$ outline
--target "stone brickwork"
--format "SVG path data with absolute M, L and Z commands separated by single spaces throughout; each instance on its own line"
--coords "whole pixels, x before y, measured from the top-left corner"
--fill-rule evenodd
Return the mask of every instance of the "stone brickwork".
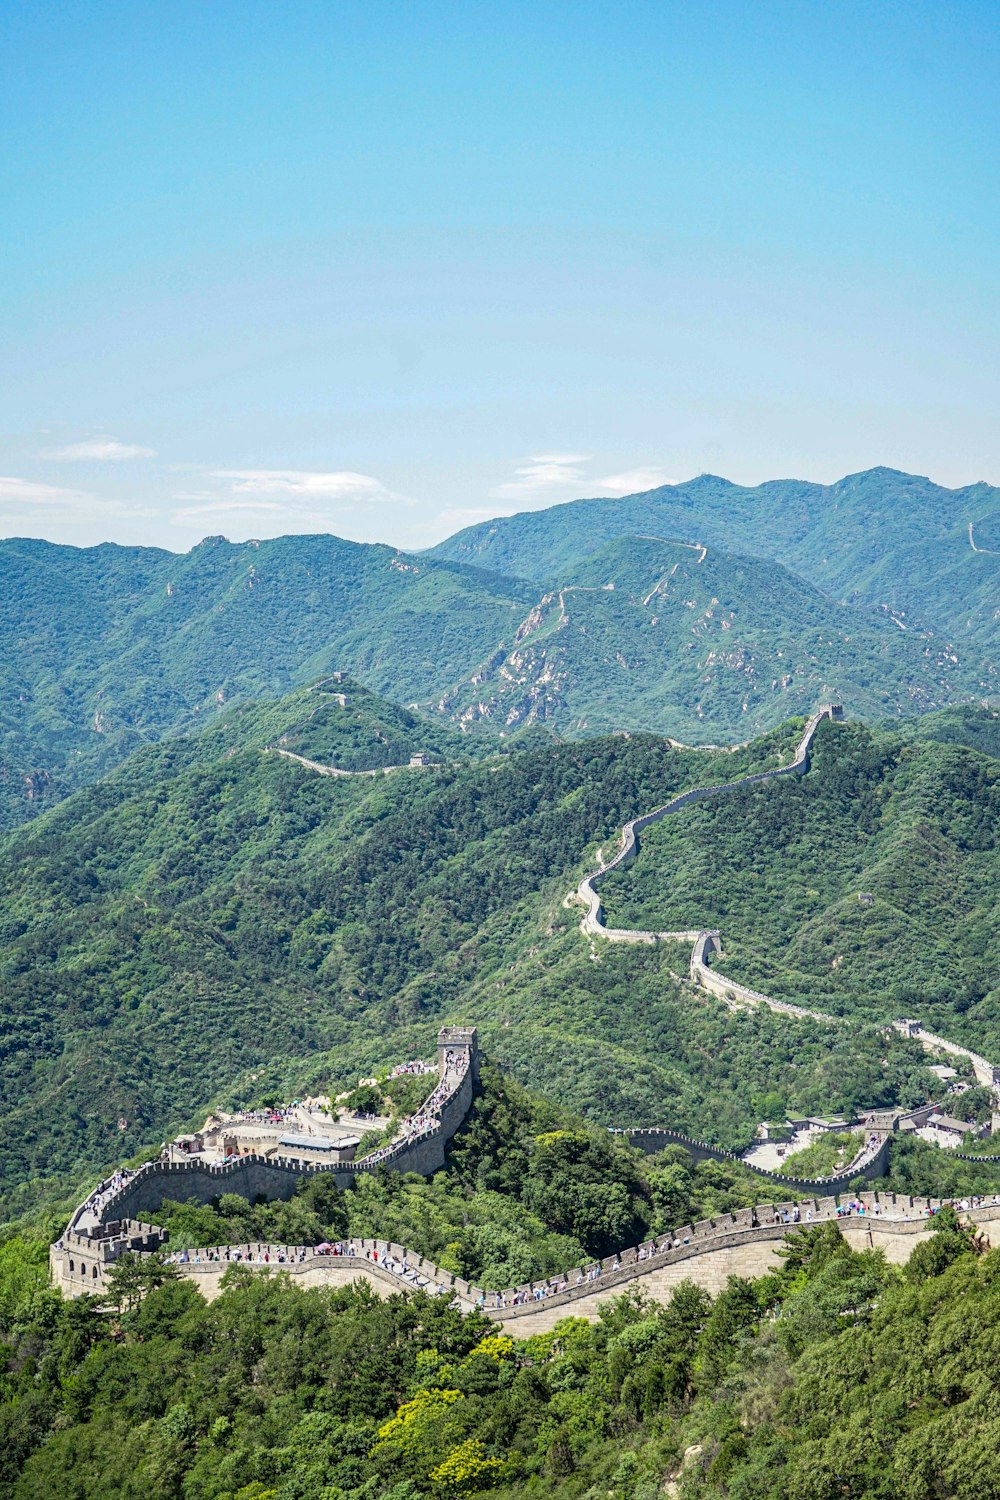
M 622 829 L 621 846 L 615 857 L 580 881 L 576 894 L 587 910 L 581 926 L 584 932 L 614 941 L 653 942 L 661 940 L 697 941 L 698 932 L 670 932 L 656 933 L 607 928 L 597 888 L 610 872 L 633 859 L 637 853 L 639 836 L 647 828 L 692 802 L 730 794 L 749 786 L 787 775 L 804 773 L 807 769 L 812 742 L 819 725 L 824 719 L 838 719 L 842 717 L 840 705 L 827 705 L 816 712 L 808 722 L 791 761 L 787 766 L 749 775 L 731 782 L 690 789 L 679 794 L 666 803 L 627 822 Z
M 902 1263 L 930 1231 L 928 1220 L 940 1203 L 925 1198 L 863 1192 L 846 1200 L 830 1194 L 744 1209 L 689 1225 L 568 1273 L 498 1292 L 487 1292 L 394 1243 L 364 1239 L 345 1243 L 339 1255 L 320 1254 L 309 1247 L 249 1246 L 223 1247 L 187 1252 L 177 1268 L 209 1297 L 216 1295 L 225 1272 L 235 1260 L 268 1274 L 285 1274 L 305 1285 L 342 1285 L 365 1278 L 380 1295 L 419 1289 L 446 1296 L 462 1309 L 478 1308 L 513 1334 L 524 1337 L 547 1330 L 566 1316 L 598 1317 L 601 1303 L 639 1280 L 644 1291 L 657 1300 L 667 1300 L 680 1280 L 692 1280 L 717 1294 L 729 1275 L 756 1276 L 777 1265 L 784 1236 L 798 1228 L 833 1220 L 853 1248 L 880 1247 L 894 1263 Z M 52 1277 L 66 1295 L 103 1292 L 103 1272 L 125 1249 L 147 1254 L 161 1244 L 162 1232 L 152 1226 L 114 1222 L 88 1244 L 98 1248 L 102 1272 L 94 1277 L 89 1262 L 81 1261 L 71 1235 L 51 1250 Z M 1000 1243 L 1000 1194 L 970 1204 L 964 1212 L 993 1243 Z
M 875 1131 L 876 1139 L 868 1142 L 841 1173 L 827 1178 L 801 1179 L 755 1166 L 734 1153 L 662 1127 L 622 1128 L 611 1133 L 627 1138 L 628 1142 L 650 1155 L 672 1144 L 682 1145 L 695 1162 L 713 1160 L 731 1162 L 776 1185 L 791 1191 L 809 1194 L 846 1192 L 854 1182 L 884 1176 L 887 1166 L 892 1132 Z
M 142 1216 L 154 1214 L 166 1199 L 207 1205 L 228 1191 L 252 1201 L 262 1198 L 271 1201 L 290 1198 L 302 1180 L 318 1173 L 332 1176 L 339 1187 L 348 1188 L 358 1174 L 383 1169 L 429 1176 L 444 1165 L 447 1144 L 463 1122 L 471 1106 L 478 1067 L 478 1043 L 475 1028 L 443 1028 L 438 1037 L 439 1073 L 432 1123 L 356 1161 L 326 1164 L 298 1160 L 292 1156 L 273 1158 L 251 1153 L 220 1163 L 160 1160 L 148 1163 L 121 1181 L 103 1182 L 75 1212 L 63 1236 L 50 1250 L 50 1266 L 55 1282 L 71 1290 L 102 1290 L 107 1270 L 120 1255 L 129 1251 L 148 1252 L 162 1243 L 164 1232 L 145 1222 Z M 144 1243 L 144 1234 L 158 1235 L 155 1243 Z

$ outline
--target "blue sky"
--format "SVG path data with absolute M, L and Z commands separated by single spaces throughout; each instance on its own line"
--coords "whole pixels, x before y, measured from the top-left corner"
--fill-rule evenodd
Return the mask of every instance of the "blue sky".
M 789 475 L 824 480 L 879 463 L 929 474 L 947 485 L 1000 479 L 998 246 L 1000 19 L 995 4 L 652 4 L 299 3 L 6 3 L 0 16 L 0 533 L 85 543 L 108 539 L 185 548 L 211 532 L 239 538 L 309 530 L 423 546 L 472 520 L 586 494 L 618 494 L 709 470 L 746 483 Z

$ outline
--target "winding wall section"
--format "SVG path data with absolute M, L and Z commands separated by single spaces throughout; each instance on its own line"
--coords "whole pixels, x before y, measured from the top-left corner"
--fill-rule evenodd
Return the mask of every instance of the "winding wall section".
M 564 1316 L 598 1317 L 601 1302 L 636 1282 L 656 1300 L 667 1300 L 681 1280 L 693 1280 L 715 1294 L 723 1288 L 729 1275 L 759 1276 L 779 1263 L 783 1239 L 793 1228 L 834 1221 L 853 1248 L 882 1247 L 891 1261 L 902 1262 L 930 1231 L 928 1220 L 939 1204 L 936 1200 L 866 1192 L 844 1201 L 832 1196 L 758 1206 L 687 1225 L 576 1270 L 498 1292 L 484 1290 L 394 1243 L 368 1239 L 343 1242 L 338 1255 L 322 1254 L 311 1248 L 257 1244 L 212 1247 L 171 1256 L 179 1271 L 210 1297 L 217 1295 L 222 1278 L 233 1262 L 271 1273 L 286 1274 L 305 1285 L 342 1285 L 365 1278 L 380 1295 L 418 1289 L 445 1296 L 462 1309 L 481 1308 L 489 1318 L 521 1337 L 548 1330 Z M 124 1252 L 147 1254 L 163 1247 L 164 1232 L 147 1223 L 109 1220 L 83 1245 L 69 1233 L 49 1251 L 53 1278 L 66 1295 L 105 1294 L 107 1273 Z M 993 1241 L 1000 1241 L 1000 1195 L 966 1204 L 965 1212 Z
M 692 975 L 702 983 L 702 969 L 727 990 L 738 991 L 742 988 L 713 974 L 705 961 L 711 941 L 718 948 L 718 932 L 703 929 L 657 932 L 607 927 L 598 889 L 609 873 L 635 858 L 641 833 L 654 824 L 693 802 L 730 794 L 749 786 L 766 782 L 779 777 L 802 774 L 807 770 L 812 741 L 822 720 L 843 718 L 840 705 L 827 705 L 818 710 L 808 721 L 789 765 L 757 773 L 729 782 L 688 789 L 658 807 L 627 822 L 622 829 L 620 850 L 612 859 L 584 877 L 578 885 L 576 895 L 587 911 L 580 926 L 585 933 L 612 941 L 650 944 L 665 940 L 694 943 L 698 966 L 697 973 L 692 956 Z M 743 992 L 747 1000 L 793 1011 L 797 1009 L 747 990 Z M 822 1019 L 835 1019 L 808 1012 Z

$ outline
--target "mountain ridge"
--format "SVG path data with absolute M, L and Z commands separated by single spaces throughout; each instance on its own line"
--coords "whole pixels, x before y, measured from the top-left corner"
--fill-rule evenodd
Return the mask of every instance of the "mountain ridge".
M 879 468 L 822 487 L 805 481 L 770 481 L 751 490 L 713 476 L 620 499 L 576 501 L 467 530 L 423 554 L 320 535 L 235 543 L 209 536 L 185 554 L 108 543 L 85 550 L 21 538 L 0 543 L 0 826 L 14 826 L 120 765 L 134 749 L 216 719 L 235 701 L 274 698 L 340 668 L 376 692 L 462 731 L 509 735 L 537 722 L 570 735 L 646 728 L 685 740 L 738 741 L 832 695 L 866 717 L 894 716 L 996 698 L 1000 628 L 1000 491 L 981 484 L 953 492 L 901 472 Z M 692 585 L 703 638 L 693 639 L 677 598 L 656 595 L 653 547 L 711 548 L 707 571 L 724 570 L 706 597 Z M 552 602 L 561 593 L 573 599 L 568 631 L 554 632 Z M 688 556 L 679 572 L 697 578 Z

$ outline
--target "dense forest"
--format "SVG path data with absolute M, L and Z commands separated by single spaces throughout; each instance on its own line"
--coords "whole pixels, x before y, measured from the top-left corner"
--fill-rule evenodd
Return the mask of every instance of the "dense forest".
M 614 541 L 626 538 L 672 538 L 779 563 L 833 598 L 860 601 L 892 613 L 903 632 L 928 627 L 956 653 L 974 645 L 986 657 L 995 685 L 1000 521 L 1000 489 L 982 482 L 952 491 L 920 476 L 881 467 L 848 476 L 829 486 L 798 480 L 778 480 L 747 488 L 712 474 L 617 499 L 586 499 L 477 523 L 433 548 L 436 556 L 531 579 L 562 577 Z M 970 547 L 970 522 L 974 526 L 982 551 Z
M 289 1278 L 233 1265 L 211 1305 L 161 1257 L 120 1261 L 103 1299 L 64 1300 L 46 1285 L 46 1240 L 61 1224 L 45 1219 L 0 1233 L 0 1493 L 21 1500 L 58 1494 L 74 1500 L 441 1500 L 464 1496 L 554 1496 L 558 1500 L 652 1500 L 662 1492 L 694 1500 L 832 1500 L 847 1493 L 877 1500 L 976 1500 L 1000 1493 L 979 1469 L 994 1437 L 989 1391 L 1000 1260 L 947 1210 L 901 1272 L 876 1251 L 852 1252 L 831 1223 L 791 1233 L 777 1270 L 755 1282 L 733 1277 L 715 1299 L 688 1280 L 663 1307 L 636 1290 L 607 1300 L 595 1325 L 571 1314 L 547 1334 L 511 1339 L 480 1313 L 463 1315 L 422 1292 L 378 1298 L 362 1280 L 345 1289 L 302 1289 Z M 328 1178 L 311 1178 L 289 1202 L 251 1204 L 227 1193 L 210 1206 L 167 1202 L 157 1216 L 169 1229 L 169 1249 L 263 1238 L 297 1244 L 364 1234 L 392 1238 L 489 1287 L 553 1273 L 686 1221 L 758 1202 L 769 1186 L 736 1165 L 692 1162 L 677 1146 L 646 1158 L 486 1064 L 471 1114 L 434 1180 L 381 1174 L 340 1192 Z M 933 1148 L 905 1141 L 899 1166 L 912 1177 Z
M 584 501 L 488 522 L 419 555 L 319 534 L 233 542 L 211 535 L 182 556 L 155 548 L 107 545 L 79 549 L 26 538 L 0 539 L 0 828 L 16 826 L 117 766 L 138 746 L 212 722 L 247 697 L 275 698 L 338 668 L 451 728 L 508 736 L 526 722 L 573 735 L 648 729 L 697 743 L 741 741 L 835 696 L 856 715 L 899 718 L 996 696 L 997 490 L 981 485 L 957 492 L 881 468 L 826 488 L 788 480 L 750 491 L 712 477 L 612 501 Z M 981 550 L 969 546 L 972 524 Z
M 602 890 L 612 923 L 630 926 L 685 927 L 697 924 L 721 928 L 725 953 L 720 971 L 765 992 L 850 1018 L 873 1021 L 914 1014 L 929 1028 L 1000 1058 L 998 899 L 1000 888 L 1000 761 L 959 744 L 922 742 L 849 724 L 820 727 L 810 775 L 696 805 L 648 830 L 638 861 L 609 878 Z
M 714 1300 L 692 1282 L 682 1283 L 666 1307 L 633 1294 L 608 1300 L 596 1325 L 568 1316 L 549 1333 L 513 1340 L 477 1312 L 465 1316 L 423 1293 L 378 1299 L 362 1282 L 341 1290 L 300 1289 L 287 1278 L 230 1267 L 222 1294 L 210 1305 L 169 1266 L 152 1267 L 138 1280 L 125 1265 L 100 1309 L 90 1297 L 68 1303 L 44 1286 L 44 1245 L 23 1235 L 0 1244 L 0 1487 L 15 1500 L 147 1500 L 415 1500 L 478 1495 L 554 1497 L 558 1500 L 651 1500 L 665 1492 L 691 1500 L 838 1500 L 846 1494 L 876 1500 L 987 1500 L 1000 1494 L 996 1468 L 995 1344 L 1000 1334 L 1000 1252 L 983 1253 L 975 1234 L 946 1212 L 900 1271 L 875 1250 L 852 1252 L 831 1223 L 790 1233 L 780 1268 L 755 1282 L 733 1277 Z
M 4 1193 L 9 1213 L 78 1188 L 99 1168 L 155 1145 L 215 1103 L 230 1105 L 351 1083 L 374 1067 L 429 1050 L 442 1019 L 476 1023 L 490 1052 L 532 1085 L 563 1099 L 603 1125 L 672 1124 L 732 1146 L 745 1146 L 767 1096 L 808 1112 L 925 1099 L 932 1084 L 916 1044 L 882 1038 L 875 1027 L 831 1037 L 829 1029 L 761 1014 L 734 1015 L 680 984 L 687 956 L 670 948 L 593 951 L 577 932 L 578 912 L 562 902 L 601 840 L 613 840 L 624 818 L 688 785 L 778 763 L 788 755 L 801 726 L 794 724 L 727 756 L 671 749 L 652 736 L 611 737 L 372 778 L 326 779 L 259 746 L 302 731 L 303 698 L 293 694 L 285 721 L 274 707 L 233 717 L 236 730 L 246 721 L 249 748 L 241 748 L 232 728 L 144 749 L 98 786 L 83 791 L 0 845 L 2 1082 L 9 1106 L 0 1125 Z M 332 759 L 314 722 L 307 745 L 317 759 Z

